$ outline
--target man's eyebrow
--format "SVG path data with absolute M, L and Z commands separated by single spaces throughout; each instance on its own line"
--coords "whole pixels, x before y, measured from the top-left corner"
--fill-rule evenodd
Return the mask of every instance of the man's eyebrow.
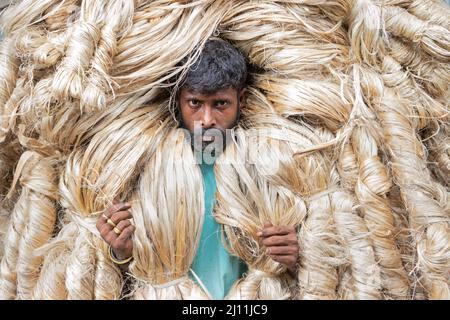
M 195 96 L 188 96 L 184 99 L 189 100 L 194 100 L 203 101 L 203 99 Z

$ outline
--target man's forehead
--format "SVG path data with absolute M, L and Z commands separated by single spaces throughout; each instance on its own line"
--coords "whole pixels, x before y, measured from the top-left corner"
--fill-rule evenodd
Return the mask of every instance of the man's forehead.
M 219 97 L 222 96 L 227 96 L 236 94 L 236 90 L 235 89 L 231 87 L 227 87 L 227 88 L 220 89 L 216 91 L 212 92 L 201 92 L 197 90 L 189 88 L 182 88 L 181 93 L 185 95 L 189 95 L 201 98 L 203 98 L 215 96 Z

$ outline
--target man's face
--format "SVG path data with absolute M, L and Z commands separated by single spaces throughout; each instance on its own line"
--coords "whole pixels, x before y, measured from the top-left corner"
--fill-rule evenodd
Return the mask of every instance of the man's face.
M 193 139 L 192 143 L 196 151 L 202 151 L 206 148 L 210 149 L 214 148 L 223 149 L 225 145 L 226 130 L 231 129 L 236 125 L 239 114 L 239 108 L 244 99 L 245 89 L 238 93 L 233 87 L 219 90 L 211 94 L 204 94 L 184 88 L 180 89 L 179 102 L 180 110 L 182 121 L 182 126 L 190 132 Z

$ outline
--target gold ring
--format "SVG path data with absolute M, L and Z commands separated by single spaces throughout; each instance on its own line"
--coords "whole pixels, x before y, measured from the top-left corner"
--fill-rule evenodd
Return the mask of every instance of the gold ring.
M 107 223 L 111 225 L 112 227 L 116 227 L 116 225 L 112 220 L 108 218 Z
M 122 231 L 123 230 L 121 230 L 116 227 L 114 227 L 113 231 L 118 235 L 120 235 Z

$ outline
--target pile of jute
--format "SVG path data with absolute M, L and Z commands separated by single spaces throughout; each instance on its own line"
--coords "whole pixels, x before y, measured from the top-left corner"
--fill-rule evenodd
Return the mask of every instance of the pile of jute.
M 450 8 L 438 0 L 310 0 L 262 1 L 199 0 L 195 1 L 141 0 L 23 0 L 7 8 L 0 17 L 4 36 L 0 50 L 0 299 L 202 299 L 208 296 L 188 275 L 200 237 L 204 210 L 202 177 L 190 146 L 185 140 L 174 112 L 177 87 L 209 38 L 220 38 L 233 44 L 247 57 L 250 68 L 248 94 L 239 124 L 233 131 L 233 140 L 215 163 L 217 187 L 214 215 L 222 227 L 228 250 L 246 263 L 250 271 L 231 288 L 229 299 L 450 299 L 450 117 L 449 113 L 450 47 Z M 108 257 L 108 247 L 96 230 L 96 220 L 115 198 L 130 202 L 135 226 L 133 260 L 126 275 Z M 296 280 L 286 278 L 286 268 L 268 257 L 256 234 L 267 220 L 274 225 L 294 226 L 298 232 L 300 252 Z

